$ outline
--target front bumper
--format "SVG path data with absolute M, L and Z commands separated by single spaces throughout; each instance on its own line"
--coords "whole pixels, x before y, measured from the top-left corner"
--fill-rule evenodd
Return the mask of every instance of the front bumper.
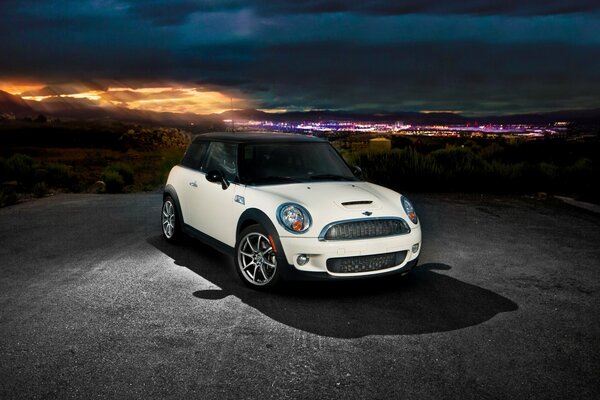
M 287 262 L 289 266 L 287 275 L 296 276 L 305 275 L 311 279 L 320 278 L 356 278 L 394 273 L 400 273 L 410 269 L 415 265 L 421 249 L 421 234 L 420 227 L 416 226 L 409 234 L 395 236 L 356 240 L 338 241 L 321 241 L 317 238 L 308 238 L 296 236 L 288 236 L 280 237 L 281 246 Z M 350 257 L 378 255 L 406 251 L 406 257 L 398 264 L 386 268 L 369 271 L 336 273 L 327 269 L 327 259 Z M 297 258 L 301 255 L 307 255 L 310 259 L 305 265 L 298 265 Z M 413 251 L 415 245 L 418 245 L 418 249 Z
M 283 270 L 283 278 L 287 281 L 344 281 L 361 279 L 378 278 L 394 275 L 402 275 L 406 274 L 416 267 L 419 259 L 417 257 L 397 268 L 379 271 L 377 274 L 363 275 L 354 275 L 350 276 L 342 275 L 336 275 L 320 272 L 307 272 L 299 270 L 291 266 L 289 266 Z

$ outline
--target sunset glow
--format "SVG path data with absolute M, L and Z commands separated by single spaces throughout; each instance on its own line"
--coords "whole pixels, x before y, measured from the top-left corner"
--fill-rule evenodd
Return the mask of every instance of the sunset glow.
M 131 109 L 164 112 L 206 114 L 219 113 L 231 109 L 239 109 L 251 107 L 252 103 L 247 99 L 238 94 L 228 94 L 212 88 L 192 87 L 181 85 L 141 87 L 137 88 L 124 85 L 106 87 L 104 90 L 92 89 L 81 84 L 47 85 L 40 83 L 26 83 L 0 82 L 0 89 L 11 94 L 20 96 L 25 100 L 41 102 L 59 99 L 66 100 L 87 100 L 101 107 L 123 107 Z
M 12 82 L 0 81 L 0 90 L 7 92 L 14 95 L 20 95 L 25 92 L 42 89 L 45 85 L 40 83 L 22 82 Z
M 219 113 L 232 108 L 243 108 L 247 106 L 247 101 L 239 97 L 229 96 L 216 90 L 203 90 L 193 87 L 154 87 L 137 89 L 127 88 L 110 88 L 100 95 L 103 101 L 113 105 L 121 105 L 129 108 L 162 112 L 171 112 L 184 113 L 189 112 L 201 114 Z

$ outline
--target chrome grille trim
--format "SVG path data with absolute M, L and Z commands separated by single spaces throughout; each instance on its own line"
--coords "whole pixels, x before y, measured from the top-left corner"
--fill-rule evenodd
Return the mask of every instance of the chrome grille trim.
M 370 255 L 335 258 L 329 258 L 326 262 L 327 270 L 332 273 L 357 273 L 377 271 L 391 268 L 402 264 L 406 258 L 407 251 L 400 251 L 398 252 Z
M 327 225 L 323 228 L 319 236 L 319 241 L 352 240 L 356 240 L 392 236 L 408 234 L 411 230 L 406 221 L 401 218 L 395 217 L 379 217 L 375 218 L 367 218 L 339 221 L 334 222 Z

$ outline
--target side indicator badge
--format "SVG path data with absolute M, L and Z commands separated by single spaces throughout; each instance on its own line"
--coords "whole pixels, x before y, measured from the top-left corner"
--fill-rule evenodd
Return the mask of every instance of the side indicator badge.
M 234 200 L 234 201 L 243 205 L 245 205 L 245 199 L 244 197 L 239 195 L 235 195 Z
M 372 212 L 368 211 L 366 211 L 362 213 L 363 215 L 368 216 L 372 215 Z

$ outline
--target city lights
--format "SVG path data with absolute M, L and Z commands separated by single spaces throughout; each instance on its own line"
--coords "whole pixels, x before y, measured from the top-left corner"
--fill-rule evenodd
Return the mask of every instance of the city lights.
M 335 137 L 345 133 L 362 134 L 408 135 L 446 137 L 477 137 L 488 138 L 509 137 L 538 138 L 560 136 L 565 134 L 569 124 L 560 122 L 548 125 L 512 124 L 493 124 L 437 125 L 419 125 L 407 124 L 400 121 L 391 122 L 345 121 L 302 121 L 298 122 L 284 121 L 235 121 L 236 130 L 261 130 L 268 131 L 301 133 Z

